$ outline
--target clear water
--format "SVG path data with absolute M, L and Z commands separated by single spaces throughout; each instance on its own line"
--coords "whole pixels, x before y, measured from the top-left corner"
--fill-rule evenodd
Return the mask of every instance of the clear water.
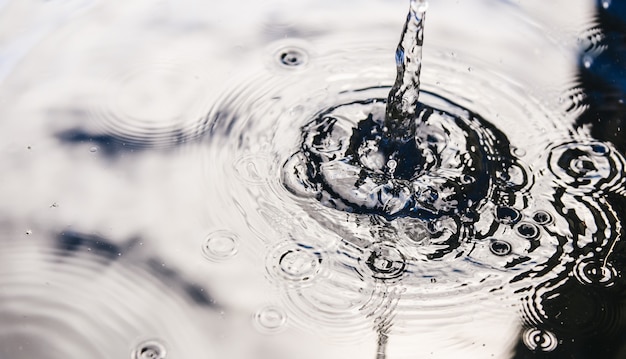
M 0 1 L 0 143 L 2 232 L 0 236 L 0 358 L 444 358 L 622 358 L 625 302 L 623 227 L 625 206 L 621 84 L 615 20 L 625 13 L 615 1 L 472 1 L 432 0 L 428 7 L 428 22 L 423 29 L 424 8 L 415 0 L 397 50 L 408 2 L 285 2 L 221 4 L 191 0 L 114 2 L 56 0 L 46 2 Z M 609 92 L 597 78 L 613 78 Z

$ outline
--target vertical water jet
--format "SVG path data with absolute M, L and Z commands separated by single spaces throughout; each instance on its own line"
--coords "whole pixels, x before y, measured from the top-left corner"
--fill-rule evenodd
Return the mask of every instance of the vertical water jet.
M 427 0 L 410 0 L 410 7 L 401 37 L 395 53 L 397 72 L 396 80 L 388 96 L 385 124 L 390 134 L 395 138 L 402 140 L 412 133 L 411 129 L 414 127 L 419 95 L 421 66 L 422 62 L 423 33 L 425 16 L 428 5 Z

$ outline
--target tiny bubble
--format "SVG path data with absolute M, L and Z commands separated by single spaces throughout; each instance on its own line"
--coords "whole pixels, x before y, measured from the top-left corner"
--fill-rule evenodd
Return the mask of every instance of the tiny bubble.
M 608 8 L 611 4 L 611 0 L 603 0 L 602 2 L 602 6 L 604 9 L 608 9 Z
M 93 153 L 97 152 L 98 150 L 99 149 L 95 146 L 91 146 L 93 147 L 90 147 L 89 151 Z
M 166 349 L 163 344 L 159 343 L 158 341 L 150 340 L 139 344 L 137 348 L 133 351 L 132 358 L 135 359 L 164 359 L 167 357 L 167 353 Z
M 468 72 L 471 72 L 472 70 L 472 68 L 470 67 L 468 67 Z
M 56 202 L 55 202 L 51 204 L 50 207 L 51 208 L 58 208 L 59 206 L 60 205 Z
M 25 233 L 27 235 L 31 235 L 33 233 L 32 230 L 28 229 Z
M 501 240 L 493 240 L 490 244 L 490 249 L 492 253 L 499 256 L 503 256 L 507 255 L 512 252 L 510 251 L 512 250 L 511 246 L 508 242 Z

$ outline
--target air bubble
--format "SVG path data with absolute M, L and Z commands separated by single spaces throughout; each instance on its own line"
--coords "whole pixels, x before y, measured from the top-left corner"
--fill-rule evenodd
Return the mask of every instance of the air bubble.
M 374 278 L 386 280 L 400 277 L 404 272 L 406 265 L 406 260 L 401 251 L 394 246 L 389 244 L 374 244 L 370 250 L 369 256 L 366 260 L 366 264 Z
M 516 229 L 517 234 L 526 239 L 535 239 L 539 237 L 540 233 L 539 228 L 537 225 L 530 223 L 525 223 L 525 222 L 519 224 Z
M 532 219 L 537 223 L 541 225 L 543 225 L 550 224 L 553 220 L 553 218 L 551 214 L 545 211 L 541 210 L 534 212 Z
M 608 9 L 609 8 L 611 4 L 611 0 L 602 0 L 602 6 L 604 9 Z
M 606 287 L 614 286 L 617 276 L 617 272 L 613 266 L 609 263 L 605 263 L 592 259 L 584 259 L 577 263 L 574 271 L 574 275 L 581 284 L 588 285 L 598 285 Z
M 299 48 L 291 47 L 293 48 L 286 48 L 279 50 L 276 56 L 278 63 L 282 66 L 288 68 L 294 68 L 303 67 L 308 61 L 308 54 L 303 50 Z
M 94 146 L 90 147 L 89 151 L 93 153 L 97 152 L 98 151 L 98 147 Z
M 225 260 L 237 255 L 239 241 L 237 236 L 233 233 L 226 231 L 219 231 L 211 234 L 207 237 L 202 247 L 203 254 L 208 260 L 215 261 Z
M 524 331 L 522 339 L 524 343 L 529 349 L 533 351 L 550 352 L 556 349 L 558 345 L 558 339 L 553 333 L 549 331 L 536 328 L 531 328 Z
M 501 240 L 492 240 L 489 245 L 490 251 L 494 254 L 498 256 L 504 256 L 510 254 L 512 249 L 510 244 L 508 242 Z
M 516 224 L 521 219 L 521 215 L 520 211 L 514 208 L 505 206 L 501 206 L 496 208 L 496 218 L 500 223 L 507 224 Z
M 165 359 L 167 354 L 165 346 L 159 342 L 155 340 L 148 340 L 150 341 L 145 341 L 139 344 L 132 354 L 131 359 Z
M 267 334 L 274 333 L 281 331 L 284 327 L 287 321 L 287 317 L 283 310 L 277 307 L 271 306 L 260 309 L 256 312 L 254 318 L 254 324 L 257 329 L 262 332 Z

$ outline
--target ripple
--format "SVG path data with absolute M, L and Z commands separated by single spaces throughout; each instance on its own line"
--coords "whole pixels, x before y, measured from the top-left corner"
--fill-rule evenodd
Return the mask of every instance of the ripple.
M 168 147 L 189 141 L 196 137 L 205 111 L 201 98 L 198 94 L 206 91 L 201 70 L 193 66 L 171 63 L 139 65 L 111 79 L 106 93 L 100 106 L 92 108 L 92 114 L 96 123 L 90 125 L 97 131 L 93 135 L 106 135 L 112 140 L 132 148 L 155 147 Z
M 594 259 L 586 258 L 579 261 L 576 265 L 574 271 L 574 275 L 581 284 L 588 285 L 597 285 L 606 287 L 610 287 L 614 285 L 618 276 L 616 269 L 609 263 L 604 263 Z
M 316 251 L 312 248 L 304 246 L 291 242 L 287 242 L 276 246 L 271 250 L 266 259 L 266 268 L 271 278 L 275 278 L 281 284 L 294 285 L 301 286 L 313 282 L 320 274 L 325 264 L 321 252 Z
M 259 309 L 255 314 L 254 319 L 254 324 L 257 329 L 261 332 L 266 334 L 275 333 L 279 332 L 284 329 L 285 325 L 287 321 L 287 317 L 283 310 L 277 307 L 270 306 Z
M 559 182 L 571 192 L 585 194 L 595 192 L 603 192 L 612 191 L 622 188 L 624 181 L 624 158 L 607 144 L 599 142 L 574 142 L 560 145 L 553 148 L 550 153 L 548 161 L 550 170 Z
M 393 75 L 388 66 L 388 55 L 370 46 L 343 49 L 340 53 L 321 52 L 310 45 L 287 39 L 269 47 L 265 72 L 246 78 L 231 88 L 213 108 L 206 122 L 211 153 L 206 165 L 235 168 L 237 186 L 230 188 L 239 202 L 282 208 L 299 221 L 260 216 L 255 205 L 238 207 L 244 218 L 258 227 L 265 221 L 267 230 L 254 230 L 261 236 L 299 237 L 293 233 L 312 233 L 327 238 L 324 246 L 287 243 L 269 246 L 264 259 L 269 279 L 283 294 L 282 303 L 292 325 L 326 333 L 336 333 L 338 340 L 351 340 L 371 333 L 381 315 L 388 312 L 396 330 L 410 330 L 435 323 L 450 323 L 479 309 L 481 302 L 501 297 L 494 311 L 510 307 L 542 282 L 559 281 L 581 253 L 573 247 L 572 240 L 588 241 L 595 228 L 573 235 L 578 229 L 567 223 L 565 207 L 584 212 L 570 197 L 559 199 L 568 184 L 554 173 L 550 161 L 562 153 L 560 145 L 554 145 L 555 132 L 568 136 L 567 124 L 571 115 L 547 108 L 509 79 L 483 69 L 478 62 L 468 74 L 466 60 L 462 63 L 434 50 L 432 56 L 438 61 L 425 60 L 422 86 L 422 120 L 406 146 L 384 143 L 384 110 Z M 278 50 L 299 48 L 309 54 L 305 65 L 293 69 L 279 62 Z M 265 169 L 264 161 L 253 158 L 264 153 L 282 168 Z M 540 299 L 528 310 L 541 311 Z M 581 213 L 580 217 L 591 224 L 593 218 Z M 611 242 L 596 242 L 602 247 Z
M 212 261 L 218 261 L 228 259 L 236 255 L 238 250 L 239 240 L 235 234 L 228 231 L 218 231 L 210 234 L 206 239 L 202 247 L 203 254 L 208 259 Z
M 535 328 L 531 328 L 526 330 L 525 330 L 522 336 L 522 339 L 524 343 L 529 349 L 533 351 L 548 352 L 554 351 L 557 347 L 559 343 L 557 338 L 554 333 L 549 331 Z
M 372 337 L 372 330 L 381 320 L 389 320 L 398 299 L 397 293 L 393 292 L 389 293 L 382 288 L 361 281 L 348 273 L 340 271 L 338 267 L 327 280 L 316 282 L 313 286 L 296 287 L 283 291 L 283 302 L 293 321 L 303 328 L 319 333 L 336 342 L 359 342 Z
M 275 42 L 270 45 L 267 50 L 268 62 L 268 68 L 279 72 L 284 71 L 288 73 L 292 71 L 301 71 L 307 68 L 311 60 L 310 49 L 313 47 L 309 43 L 301 39 L 295 38 L 287 38 Z
M 399 278 L 404 273 L 406 266 L 406 259 L 403 253 L 394 245 L 386 243 L 376 243 L 370 248 L 368 248 L 368 253 L 367 258 L 364 262 L 372 277 L 378 279 L 387 280 Z
M 135 344 L 135 338 L 161 338 L 168 343 L 168 352 L 185 356 L 212 352 L 205 339 L 199 335 L 201 324 L 196 320 L 198 312 L 189 298 L 183 297 L 160 279 L 130 253 L 126 253 L 122 256 L 109 257 L 106 252 L 95 250 L 90 252 L 85 248 L 70 252 L 50 246 L 48 241 L 33 239 L 27 242 L 2 238 L 3 247 L 2 260 L 5 265 L 0 267 L 0 317 L 3 323 L 17 323 L 0 328 L 0 343 L 9 352 L 20 343 L 24 343 L 21 355 L 30 356 L 40 350 L 39 343 L 46 343 L 46 357 L 55 358 L 79 357 L 100 358 L 123 357 L 152 358 L 151 353 L 165 355 L 160 342 L 151 341 Z M 17 343 L 11 338 L 21 338 Z

